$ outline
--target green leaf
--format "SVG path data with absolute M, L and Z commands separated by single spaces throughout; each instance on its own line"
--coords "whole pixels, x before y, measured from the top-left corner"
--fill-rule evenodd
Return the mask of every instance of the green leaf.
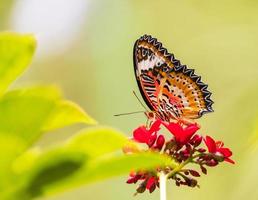
M 27 174 L 36 163 L 38 164 L 41 163 L 42 156 L 47 163 L 47 155 L 52 151 L 60 151 L 56 149 L 65 149 L 68 151 L 84 153 L 87 157 L 96 159 L 94 158 L 112 153 L 119 151 L 122 154 L 122 149 L 125 144 L 127 144 L 128 140 L 123 134 L 115 130 L 110 128 L 106 128 L 102 127 L 103 128 L 89 128 L 81 131 L 71 138 L 64 144 L 60 145 L 55 148 L 43 152 L 38 148 L 34 148 L 27 151 L 17 158 L 14 163 L 13 168 L 18 175 L 23 173 Z
M 38 148 L 31 149 L 16 159 L 13 165 L 14 172 L 18 178 L 16 182 L 16 188 L 20 188 L 13 193 L 19 196 L 20 199 L 30 199 L 34 197 L 42 195 L 44 189 L 47 185 L 51 185 L 57 182 L 62 182 L 68 177 L 72 176 L 81 166 L 87 164 L 87 157 L 85 153 L 79 152 L 73 149 L 66 148 L 60 147 L 53 148 L 43 152 Z M 13 194 L 10 195 L 13 196 Z
M 111 128 L 103 127 L 102 128 L 98 127 L 99 128 L 89 128 L 81 131 L 68 141 L 67 144 L 68 148 L 72 148 L 85 152 L 91 157 L 101 156 L 101 155 L 114 152 L 119 150 L 119 152 L 128 141 L 128 139 L 120 132 L 116 130 Z
M 44 86 L 40 87 L 36 87 L 23 89 L 19 89 L 8 92 L 0 99 L 0 135 L 11 136 L 18 137 L 26 143 L 31 144 L 31 142 L 38 138 L 39 134 L 44 123 L 48 120 L 49 116 L 54 108 L 55 108 L 56 102 L 60 97 L 60 91 L 56 87 L 52 86 Z
M 78 187 L 85 184 L 89 184 L 94 182 L 99 181 L 118 176 L 124 175 L 128 175 L 131 170 L 149 170 L 153 169 L 157 167 L 168 166 L 174 167 L 177 165 L 169 158 L 161 155 L 157 153 L 152 153 L 141 153 L 129 155 L 118 155 L 114 154 L 99 158 L 93 159 L 89 159 L 86 165 L 82 167 L 68 179 L 64 180 L 61 182 L 55 182 L 55 184 L 45 186 L 45 196 L 55 194 L 70 189 Z
M 53 130 L 59 128 L 77 123 L 82 123 L 94 125 L 97 122 L 92 118 L 81 108 L 76 104 L 70 101 L 65 100 L 57 103 L 56 107 L 52 113 L 48 121 L 43 128 L 43 131 L 48 131 Z
M 104 128 L 92 128 L 81 132 L 69 140 L 66 144 L 44 152 L 40 152 L 36 149 L 33 149 L 17 159 L 13 167 L 16 173 L 17 181 L 23 186 L 19 193 L 19 197 L 28 198 L 56 193 L 82 185 L 91 183 L 95 181 L 102 180 L 112 177 L 127 174 L 132 170 L 147 169 L 151 169 L 158 166 L 168 166 L 175 167 L 176 163 L 169 158 L 163 156 L 158 153 L 151 153 L 151 152 L 128 155 L 122 154 L 122 148 L 129 140 L 122 134 L 114 129 L 102 127 Z
M 16 90 L 8 92 L 0 99 L 0 151 L 9 153 L 1 156 L 0 163 L 0 177 L 6 175 L 5 170 L 9 170 L 9 164 L 16 156 L 22 152 L 38 138 L 41 134 L 41 128 L 46 121 L 47 121 L 50 114 L 55 106 L 55 102 L 60 98 L 60 92 L 56 87 L 51 86 L 47 87 L 39 87 Z M 1 181 L 6 179 L 0 179 Z
M 26 69 L 31 61 L 33 55 L 36 47 L 36 43 L 34 37 L 31 35 L 21 35 L 13 33 L 3 32 L 5 33 L 0 33 L 0 95 L 2 95 L 6 90 L 11 83 Z
M 43 134 L 42 130 L 46 131 L 46 127 L 51 127 L 52 131 L 55 128 L 83 121 L 84 123 L 89 122 L 93 123 L 94 121 L 84 113 L 81 109 L 71 102 L 61 100 L 61 95 L 59 90 L 54 86 L 40 86 L 24 89 L 19 89 L 8 92 L 0 98 L 0 152 L 8 152 L 8 154 L 1 156 L 0 163 L 0 188 L 6 188 L 12 185 L 12 181 L 9 180 L 10 176 L 10 166 L 15 158 L 23 152 L 39 138 Z M 8 184 L 7 181 L 11 181 Z
M 80 169 L 80 171 L 75 179 L 74 184 L 83 183 L 89 183 L 98 180 L 102 180 L 108 178 L 125 174 L 129 173 L 132 170 L 136 171 L 139 170 L 150 170 L 156 167 L 168 166 L 175 167 L 176 163 L 169 158 L 165 156 L 158 153 L 152 152 L 142 152 L 144 153 L 139 153 L 128 155 L 124 154 L 120 155 L 113 154 L 89 160 L 88 165 L 84 168 Z M 70 183 L 68 184 L 72 183 L 70 179 Z

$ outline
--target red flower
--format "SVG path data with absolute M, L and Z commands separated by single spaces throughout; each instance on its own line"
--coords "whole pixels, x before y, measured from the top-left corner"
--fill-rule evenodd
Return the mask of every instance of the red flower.
M 130 184 L 134 183 L 138 183 L 137 182 L 141 177 L 141 175 L 134 175 L 136 176 L 131 176 L 127 181 L 126 183 Z
M 196 132 L 198 129 L 199 131 L 199 126 L 196 124 L 191 124 L 187 126 L 184 128 L 178 123 L 168 123 L 170 124 L 163 123 L 164 126 L 174 135 L 177 142 L 184 145 L 184 144 L 188 143 L 191 138 Z
M 212 167 L 216 166 L 221 162 L 226 161 L 234 164 L 234 161 L 231 159 L 232 153 L 229 148 L 225 148 L 223 142 L 219 141 L 215 141 L 209 136 L 204 137 L 196 133 L 200 128 L 197 123 L 187 124 L 183 124 L 179 122 L 176 123 L 172 122 L 166 122 L 159 120 L 157 120 L 151 123 L 150 129 L 143 125 L 133 131 L 133 140 L 140 143 L 144 143 L 148 145 L 148 150 L 155 151 L 170 157 L 182 166 L 188 164 L 189 160 L 200 166 L 202 173 L 207 174 L 206 166 Z M 138 193 L 142 193 L 147 190 L 151 193 L 157 188 L 159 188 L 159 178 L 157 174 L 161 171 L 165 169 L 167 174 L 173 179 L 174 179 L 177 186 L 184 185 L 191 187 L 199 187 L 196 177 L 200 177 L 200 173 L 194 169 L 163 167 L 165 168 L 156 167 L 155 169 L 143 171 L 132 172 L 127 182 L 129 184 L 133 184 L 140 182 L 136 190 Z M 141 150 L 134 142 L 129 144 L 123 149 L 125 153 L 134 153 L 147 151 L 145 149 Z M 167 128 L 171 133 L 171 137 L 166 139 L 163 135 L 159 133 L 161 124 Z M 204 141 L 206 145 L 206 148 L 199 147 Z M 180 173 L 185 173 L 182 177 Z
M 225 159 L 224 160 L 230 163 L 234 164 L 235 162 L 229 158 L 232 156 L 232 153 L 230 149 L 228 148 L 223 147 L 224 145 L 224 143 L 220 141 L 215 142 L 210 136 L 206 136 L 205 140 L 204 138 L 205 143 L 208 148 L 208 151 L 213 154 L 221 156 Z
M 156 141 L 155 149 L 156 147 L 156 149 L 161 150 L 165 142 L 165 137 L 163 135 L 159 135 Z
M 156 186 L 158 183 L 158 181 L 156 177 L 153 176 L 151 177 L 147 180 L 146 189 L 148 189 L 151 194 L 154 190 L 155 190 Z
M 141 126 L 134 130 L 133 132 L 133 136 L 134 140 L 135 140 L 140 143 L 145 143 L 150 147 L 154 144 L 157 138 L 157 131 L 160 130 L 160 126 L 161 122 L 160 120 L 156 120 L 152 125 L 148 131 L 145 126 Z
M 190 144 L 196 147 L 197 147 L 201 144 L 202 140 L 203 139 L 201 135 L 196 134 L 196 135 L 193 136 L 190 141 Z
M 142 193 L 143 192 L 147 189 L 151 194 L 154 191 L 159 184 L 159 178 L 157 176 L 153 176 L 150 172 L 150 175 L 148 172 L 144 173 L 140 173 L 138 172 L 137 174 L 133 172 L 131 173 L 129 179 L 125 182 L 129 184 L 134 184 L 141 180 L 143 180 L 142 181 L 137 190 L 138 193 Z

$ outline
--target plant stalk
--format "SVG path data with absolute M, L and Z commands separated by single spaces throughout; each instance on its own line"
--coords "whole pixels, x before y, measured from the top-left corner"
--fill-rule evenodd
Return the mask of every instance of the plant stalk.
M 166 197 L 166 187 L 167 175 L 162 171 L 161 170 L 159 178 L 160 190 L 160 200 L 164 200 L 168 199 Z

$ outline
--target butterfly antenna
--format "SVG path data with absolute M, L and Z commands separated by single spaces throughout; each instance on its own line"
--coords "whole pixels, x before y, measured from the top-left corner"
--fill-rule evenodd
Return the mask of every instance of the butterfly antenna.
M 141 101 L 137 95 L 135 91 L 133 91 L 134 96 L 135 96 L 141 105 L 145 110 L 146 111 L 139 111 L 125 113 L 117 114 L 113 115 L 115 116 L 120 116 L 134 114 L 141 113 L 150 112 L 148 110 Z
M 141 105 L 146 111 L 147 112 L 149 112 L 147 108 L 145 106 L 141 101 L 137 95 L 135 91 L 133 91 L 134 96 L 135 96 Z
M 113 115 L 115 116 L 120 116 L 127 115 L 140 113 L 144 113 L 146 111 L 136 111 L 134 112 L 124 113 L 118 114 Z

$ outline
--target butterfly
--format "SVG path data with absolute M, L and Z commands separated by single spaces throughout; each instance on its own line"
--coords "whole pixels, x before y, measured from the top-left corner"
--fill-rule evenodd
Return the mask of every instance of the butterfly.
M 190 120 L 199 118 L 206 113 L 213 112 L 212 106 L 213 102 L 210 98 L 211 94 L 207 89 L 208 85 L 203 83 L 200 76 L 196 76 L 193 69 L 188 69 L 186 65 L 182 65 L 179 60 L 175 59 L 173 54 L 169 53 L 156 38 L 149 35 L 144 35 L 135 42 L 133 53 L 134 65 L 135 74 L 139 89 L 144 100 L 156 118 L 169 122 L 182 119 Z

